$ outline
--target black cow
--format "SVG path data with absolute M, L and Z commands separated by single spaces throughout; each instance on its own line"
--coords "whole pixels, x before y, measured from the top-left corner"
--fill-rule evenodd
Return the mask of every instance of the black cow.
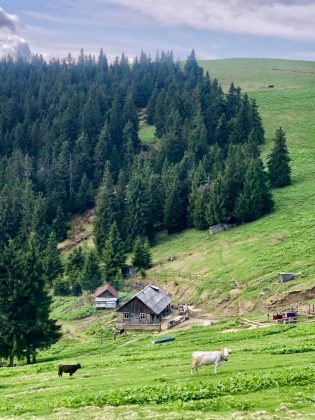
M 81 368 L 81 366 L 79 363 L 75 365 L 59 365 L 58 369 L 58 373 L 59 377 L 62 377 L 63 373 L 69 373 L 69 376 L 72 376 L 77 370 Z

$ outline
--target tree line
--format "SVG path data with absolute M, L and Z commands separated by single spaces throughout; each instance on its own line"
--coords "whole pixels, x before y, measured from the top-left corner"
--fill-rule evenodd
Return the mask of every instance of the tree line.
M 29 63 L 20 59 L 15 62 L 8 58 L 0 62 L 0 292 L 0 356 L 9 357 L 25 355 L 29 362 L 37 350 L 58 338 L 58 327 L 49 321 L 49 288 L 59 294 L 80 293 L 84 290 L 94 291 L 100 281 L 108 281 L 119 287 L 127 252 L 134 250 L 133 264 L 146 269 L 150 264 L 149 242 L 158 230 L 165 229 L 171 234 L 189 227 L 204 229 L 210 225 L 223 222 L 240 223 L 252 221 L 273 210 L 271 188 L 289 185 L 291 181 L 289 159 L 284 131 L 279 129 L 265 170 L 260 154 L 260 145 L 264 143 L 264 131 L 256 103 L 232 83 L 225 94 L 218 81 L 202 71 L 193 51 L 184 65 L 174 60 L 171 52 L 158 54 L 154 60 L 142 52 L 131 66 L 124 54 L 110 65 L 102 49 L 97 59 L 82 52 L 78 59 L 53 60 L 48 63 L 38 55 Z M 73 215 L 80 213 L 96 205 L 94 232 L 96 250 L 84 254 L 79 250 L 73 251 L 62 263 L 56 245 L 66 237 L 68 219 Z M 147 123 L 154 126 L 157 139 L 155 147 L 143 145 L 139 138 L 139 110 L 145 114 Z M 29 344 L 29 336 L 36 336 L 22 314 L 34 313 L 33 324 L 44 328 L 38 332 L 38 341 Z M 14 313 L 19 303 L 11 299 L 11 293 L 17 296 L 24 295 L 25 306 L 30 299 L 37 312 L 26 306 Z M 8 327 L 11 322 L 16 328 L 14 333 Z M 36 286 L 42 295 L 34 293 Z

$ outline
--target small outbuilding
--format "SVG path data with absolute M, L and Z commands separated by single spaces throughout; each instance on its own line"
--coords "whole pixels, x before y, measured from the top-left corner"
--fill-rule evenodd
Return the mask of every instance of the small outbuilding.
M 290 281 L 295 279 L 295 275 L 294 273 L 286 272 L 280 272 L 279 275 L 279 281 L 281 282 L 285 282 Z
M 223 231 L 227 231 L 236 227 L 236 224 L 222 223 L 219 224 L 210 226 L 209 229 L 209 233 L 213 235 L 219 233 Z
M 96 309 L 116 309 L 119 304 L 119 295 L 117 291 L 109 284 L 107 284 L 101 287 L 96 291 L 95 298 Z
M 123 328 L 128 329 L 140 330 L 145 329 L 154 329 L 159 330 L 161 326 L 162 317 L 170 312 L 171 298 L 161 289 L 154 285 L 148 285 L 128 301 L 116 310 L 118 313 L 118 322 Z

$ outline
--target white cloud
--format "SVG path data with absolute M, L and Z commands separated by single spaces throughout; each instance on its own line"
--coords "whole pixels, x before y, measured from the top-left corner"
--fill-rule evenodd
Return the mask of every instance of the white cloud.
M 3 8 L 0 7 L 0 57 L 5 56 L 9 56 L 16 60 L 19 57 L 29 60 L 31 57 L 31 51 L 27 42 L 21 37 L 16 34 L 16 32 L 19 26 L 19 20 L 17 15 L 6 13 Z
M 22 38 L 14 34 L 8 34 L 2 37 L 0 34 L 0 57 L 5 56 L 9 56 L 15 60 L 19 57 L 21 57 L 27 60 L 31 59 L 31 51 L 27 42 Z
M 167 25 L 184 25 L 203 30 L 211 30 L 254 35 L 282 37 L 292 39 L 314 39 L 315 6 L 314 1 L 308 0 L 268 0 L 264 1 L 259 0 L 159 0 L 112 0 L 112 3 L 122 5 L 146 14 Z

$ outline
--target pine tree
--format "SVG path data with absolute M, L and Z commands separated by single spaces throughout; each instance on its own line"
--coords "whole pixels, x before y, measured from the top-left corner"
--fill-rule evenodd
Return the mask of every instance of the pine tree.
M 213 182 L 209 191 L 208 201 L 206 205 L 206 210 L 205 215 L 207 223 L 210 225 L 227 221 L 228 216 L 227 209 L 227 200 L 228 196 L 222 175 L 219 175 Z
M 0 257 L 0 325 L 1 332 L 0 337 L 0 353 L 2 357 L 9 358 L 11 367 L 15 357 L 26 357 L 28 363 L 36 361 L 36 353 L 38 349 L 48 347 L 60 338 L 59 326 L 49 317 L 50 299 L 45 286 L 45 279 L 42 260 L 40 254 L 40 249 L 34 232 L 32 232 L 24 250 L 17 249 L 12 240 L 8 245 Z
M 83 252 L 81 246 L 72 251 L 69 255 L 67 260 L 65 273 L 67 278 L 66 279 L 71 286 L 72 294 L 75 295 L 80 295 L 82 291 L 80 283 L 80 277 L 84 264 L 85 260 Z
M 53 230 L 50 234 L 45 252 L 44 257 L 44 270 L 46 278 L 47 278 L 48 284 L 52 285 L 56 278 L 62 275 L 63 271 L 63 266 L 60 254 L 57 248 L 57 240 L 56 235 Z
M 94 230 L 95 242 L 97 249 L 98 253 L 101 254 L 103 250 L 106 240 L 108 236 L 111 225 L 117 220 L 118 210 L 119 209 L 118 204 L 117 195 L 113 183 L 110 171 L 109 163 L 107 163 L 105 167 L 102 183 L 96 199 L 96 208 L 94 226 Z
M 287 147 L 285 134 L 281 126 L 276 132 L 274 143 L 271 153 L 268 157 L 268 163 L 267 163 L 269 174 L 269 178 L 271 187 L 276 188 L 287 186 L 291 184 L 291 169 L 289 165 L 290 159 Z
M 121 272 L 126 260 L 124 245 L 121 239 L 117 225 L 113 223 L 110 229 L 108 237 L 105 243 L 102 255 L 102 259 L 104 264 L 103 276 L 105 281 L 113 285 L 119 287 L 119 283 L 121 278 Z
M 145 241 L 143 247 L 143 252 L 144 266 L 143 268 L 147 269 L 151 267 L 152 261 L 152 256 L 150 248 L 150 245 L 148 239 L 145 239 Z
M 170 179 L 166 189 L 165 190 L 164 218 L 164 225 L 167 229 L 169 234 L 177 232 L 181 230 L 185 227 L 186 221 L 186 216 L 185 211 L 186 211 L 183 200 L 182 195 L 182 188 L 181 183 L 175 173 L 173 179 Z
M 101 131 L 95 148 L 94 155 L 94 173 L 95 185 L 98 186 L 101 182 L 104 171 L 105 162 L 109 160 L 112 147 L 112 143 L 108 121 L 106 120 L 104 125 Z
M 43 264 L 40 254 L 40 249 L 34 232 L 32 233 L 28 241 L 28 245 L 23 259 L 24 270 L 23 293 L 27 300 L 23 302 L 22 307 L 24 318 L 22 322 L 23 330 L 23 340 L 25 347 L 25 355 L 28 363 L 32 362 L 36 362 L 36 354 L 39 349 L 47 348 L 60 339 L 60 327 L 50 317 L 50 309 L 51 299 L 45 286 L 45 276 Z
M 94 195 L 92 183 L 89 180 L 85 173 L 81 180 L 79 189 L 77 194 L 76 195 L 76 208 L 79 212 L 83 212 L 85 211 L 93 205 L 93 201 Z
M 101 275 L 97 253 L 93 249 L 87 253 L 85 260 L 80 280 L 82 290 L 86 290 L 90 292 L 94 292 L 98 286 L 102 284 Z
M 135 167 L 128 185 L 126 191 L 125 215 L 124 226 L 125 237 L 127 249 L 131 248 L 134 241 L 137 236 L 143 237 L 147 235 L 148 231 L 150 215 L 149 216 L 150 208 L 150 201 L 151 203 L 147 182 L 142 175 L 139 167 Z
M 267 176 L 263 169 L 262 163 L 260 159 L 252 159 L 247 163 L 247 167 L 243 189 L 236 200 L 234 213 L 236 218 L 239 222 L 247 222 L 255 220 L 272 210 L 273 206 L 273 202 L 271 194 L 267 184 Z
M 23 267 L 22 252 L 16 248 L 14 243 L 11 239 L 4 250 L 0 255 L 0 340 L 0 356 L 6 359 L 9 358 L 9 365 L 13 366 L 15 357 L 21 357 L 24 345 L 20 338 L 23 333 L 23 327 L 21 323 L 24 317 L 22 303 L 24 298 L 22 289 L 23 279 Z
M 55 232 L 57 241 L 62 241 L 65 239 L 67 231 L 67 227 L 66 218 L 60 205 L 57 209 L 57 211 L 56 216 L 53 221 L 53 229 Z

